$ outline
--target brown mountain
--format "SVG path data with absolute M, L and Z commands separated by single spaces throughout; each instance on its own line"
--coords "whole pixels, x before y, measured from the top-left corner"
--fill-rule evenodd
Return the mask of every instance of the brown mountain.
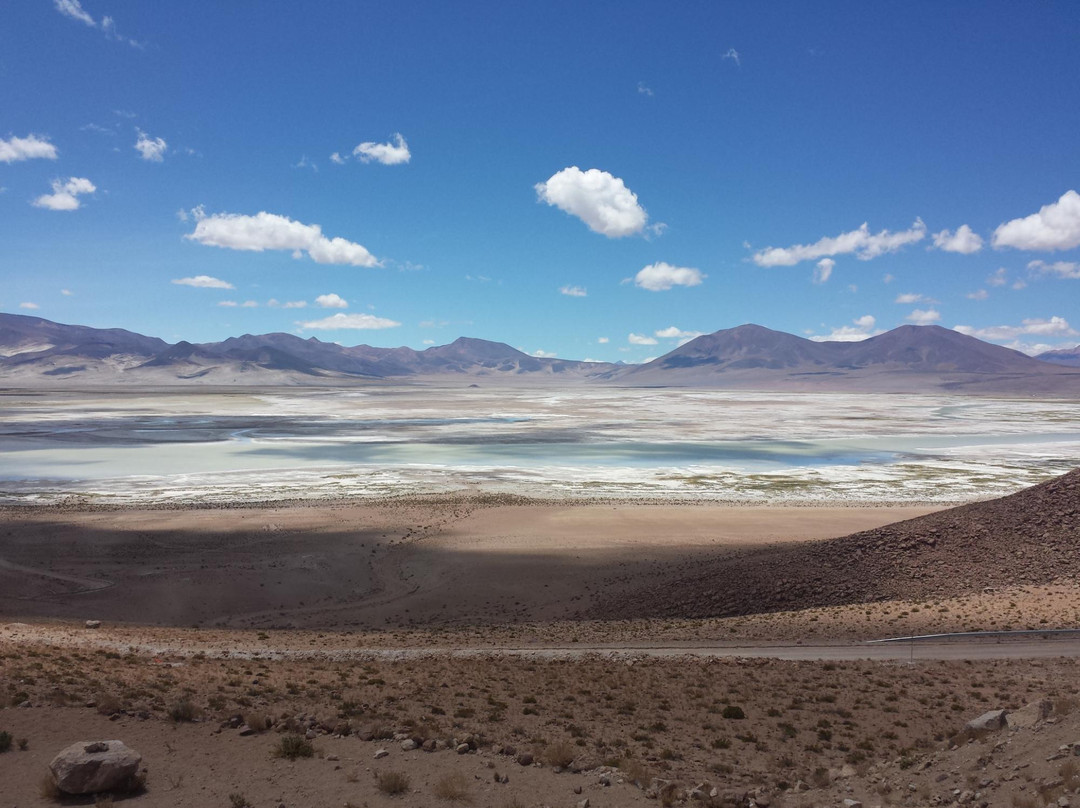
M 819 342 L 749 324 L 698 337 L 649 363 L 632 368 L 617 377 L 618 383 L 640 385 L 698 386 L 787 390 L 876 390 L 896 392 L 1064 393 L 1080 395 L 1080 373 L 938 326 L 903 326 L 859 342 Z
M 1080 575 L 1080 469 L 1001 499 L 965 505 L 853 535 L 800 545 L 783 545 L 694 559 L 658 575 L 657 585 L 603 605 L 592 617 L 670 617 L 689 618 L 729 616 L 891 600 L 920 600 L 978 593 L 990 588 L 1077 580 Z

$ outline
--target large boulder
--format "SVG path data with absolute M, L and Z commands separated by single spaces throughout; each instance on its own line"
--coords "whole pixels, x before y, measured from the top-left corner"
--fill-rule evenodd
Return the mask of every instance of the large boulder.
M 966 729 L 977 732 L 995 731 L 1002 729 L 1006 726 L 1007 714 L 1006 710 L 1002 709 L 989 711 L 978 717 L 968 722 L 965 726 Z
M 49 766 L 58 789 L 66 794 L 87 794 L 128 788 L 137 771 L 142 759 L 141 755 L 118 740 L 92 742 L 82 741 L 75 743 L 61 751 L 52 761 Z

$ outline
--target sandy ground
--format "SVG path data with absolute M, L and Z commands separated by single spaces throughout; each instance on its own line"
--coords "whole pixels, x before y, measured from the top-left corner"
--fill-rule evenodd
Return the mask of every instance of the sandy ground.
M 789 508 L 529 503 L 455 497 L 445 500 L 215 509 L 69 510 L 10 509 L 0 513 L 0 731 L 11 734 L 11 750 L 0 754 L 0 807 L 62 804 L 40 790 L 48 762 L 58 750 L 78 740 L 120 738 L 144 755 L 147 790 L 115 799 L 134 806 L 493 806 L 623 806 L 678 803 L 704 784 L 702 805 L 838 806 L 846 797 L 872 805 L 1052 805 L 1080 793 L 1080 668 L 1077 658 L 883 661 L 720 659 L 680 651 L 722 646 L 851 644 L 875 637 L 976 629 L 1060 628 L 1080 624 L 1080 586 L 1072 581 L 983 592 L 939 601 L 878 603 L 711 620 L 585 620 L 580 617 L 598 595 L 656 580 L 689 560 L 778 541 L 806 541 L 840 535 L 927 513 L 921 508 Z M 1016 728 L 968 737 L 963 723 L 994 707 L 1024 711 L 1045 700 L 1045 710 Z M 289 761 L 276 755 L 283 737 L 310 736 L 313 757 Z M 402 774 L 408 783 L 401 795 L 387 794 L 388 774 Z M 667 648 L 663 657 L 644 657 L 633 650 L 643 645 Z M 249 736 L 232 726 L 242 720 L 268 729 Z M 435 752 L 402 748 L 409 739 L 438 746 Z M 89 617 L 106 621 L 98 630 L 82 626 Z M 542 652 L 579 647 L 568 656 Z
M 746 507 L 601 504 L 485 504 L 482 500 L 462 498 L 433 502 L 398 501 L 376 504 L 217 509 L 67 511 L 13 508 L 0 512 L 0 613 L 12 617 L 92 618 L 164 625 L 355 630 L 408 626 L 467 626 L 580 619 L 598 596 L 632 589 L 663 574 L 668 565 L 711 554 L 779 541 L 803 541 L 841 535 L 930 512 L 927 508 Z

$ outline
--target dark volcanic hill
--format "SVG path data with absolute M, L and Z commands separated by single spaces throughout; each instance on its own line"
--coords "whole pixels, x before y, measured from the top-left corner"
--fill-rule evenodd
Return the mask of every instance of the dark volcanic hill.
M 939 326 L 903 326 L 859 342 L 819 342 L 749 324 L 701 336 L 650 362 L 625 371 L 616 380 L 628 384 L 805 390 L 809 389 L 966 392 L 1033 393 L 1056 391 L 1080 394 L 1080 374 Z
M 895 600 L 920 600 L 978 593 L 988 589 L 1080 579 L 1080 469 L 1000 499 L 966 505 L 845 537 L 803 544 L 778 546 L 695 559 L 658 575 L 657 585 L 602 605 L 591 617 L 628 619 L 645 617 L 692 618 L 728 616 Z
M 1068 366 L 1076 367 L 1080 367 L 1080 344 L 1072 348 L 1048 351 L 1037 355 L 1036 358 L 1046 362 Z

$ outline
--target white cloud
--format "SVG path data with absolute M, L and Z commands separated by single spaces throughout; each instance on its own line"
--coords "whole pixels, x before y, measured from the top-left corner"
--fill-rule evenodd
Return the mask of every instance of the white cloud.
M 375 330 L 401 326 L 400 322 L 367 314 L 350 314 L 338 313 L 331 316 L 318 320 L 297 323 L 301 329 L 318 330 L 352 329 L 363 330 Z
M 303 300 L 293 301 L 287 301 L 283 303 L 275 299 L 271 299 L 267 302 L 267 306 L 273 308 L 298 309 L 307 308 L 307 302 Z
M 654 345 L 658 344 L 657 339 L 644 335 L 639 335 L 635 333 L 630 333 L 628 336 L 628 343 L 635 345 Z
M 247 308 L 254 308 L 258 307 L 257 301 L 253 300 L 247 300 L 241 304 L 242 307 Z
M 60 291 L 63 296 L 72 296 L 74 293 L 69 289 L 64 288 L 60 290 Z
M 8 164 L 33 159 L 57 159 L 57 148 L 45 138 L 40 138 L 31 133 L 25 139 L 13 136 L 9 140 L 0 139 L 0 161 Z
M 298 255 L 305 250 L 316 263 L 371 267 L 380 265 L 376 258 L 362 245 L 337 237 L 330 239 L 323 235 L 319 224 L 307 225 L 276 214 L 261 212 L 253 216 L 225 213 L 208 216 L 199 208 L 191 211 L 197 220 L 195 231 L 184 237 L 202 244 L 246 251 L 289 250 Z
M 940 312 L 934 309 L 915 309 L 906 318 L 908 322 L 919 325 L 928 325 L 940 321 L 941 317 Z
M 232 300 L 224 300 L 216 303 L 215 305 L 221 307 L 226 307 L 230 308 L 237 307 L 238 303 Z
M 236 288 L 229 282 L 206 275 L 199 275 L 197 276 L 174 279 L 170 283 L 200 288 L 233 289 Z
M 62 14 L 72 19 L 82 22 L 91 27 L 96 27 L 96 22 L 81 6 L 80 0 L 54 0 L 54 4 L 57 10 Z
M 642 268 L 634 278 L 635 286 L 651 291 L 661 291 L 668 290 L 675 286 L 681 286 L 690 287 L 700 285 L 706 276 L 699 270 L 695 268 L 677 267 L 661 261 Z
M 1007 282 L 1007 270 L 1004 268 L 1000 268 L 986 278 L 986 283 L 991 286 L 997 287 L 1004 286 Z
M 607 337 L 599 337 L 597 340 L 598 344 L 608 344 L 611 340 Z
M 545 202 L 581 219 L 591 230 L 611 238 L 618 238 L 642 232 L 648 220 L 647 213 L 640 205 L 635 194 L 627 188 L 622 179 L 595 168 L 583 172 L 576 166 L 570 166 L 556 173 L 546 181 L 534 186 L 539 200 Z
M 980 289 L 966 295 L 968 299 L 980 301 L 985 300 L 989 297 L 988 291 L 984 289 Z
M 72 177 L 65 182 L 54 180 L 51 184 L 54 193 L 40 196 L 31 203 L 35 206 L 57 211 L 73 211 L 82 206 L 78 196 L 85 194 L 94 193 L 97 189 L 88 179 Z
M 539 358 L 552 358 L 557 357 L 557 353 L 547 351 L 539 349 L 531 353 L 531 357 L 532 356 Z
M 562 295 L 574 297 L 587 297 L 587 291 L 584 287 L 567 285 L 560 287 L 559 291 Z
M 1024 335 L 1033 335 L 1045 337 L 1053 337 L 1076 336 L 1080 333 L 1073 329 L 1065 318 L 1053 316 L 1049 319 L 1023 319 L 1021 326 L 1011 326 L 1005 325 L 980 328 L 964 325 L 957 325 L 952 329 L 960 333 L 986 340 L 1012 340 Z
M 365 163 L 375 161 L 385 165 L 394 165 L 408 163 L 412 158 L 406 142 L 401 134 L 393 134 L 393 143 L 363 142 L 354 148 L 353 155 Z
M 310 168 L 313 172 L 318 173 L 318 165 L 308 159 L 305 154 L 301 158 L 297 163 L 292 165 L 293 168 Z
M 1041 275 L 1053 275 L 1065 279 L 1080 279 L 1080 262 L 1074 262 L 1060 261 L 1049 263 L 1040 260 L 1030 261 L 1026 268 Z
M 435 341 L 432 339 L 424 339 L 423 341 L 422 339 L 422 344 L 427 345 L 434 345 Z
M 348 308 L 348 302 L 336 293 L 320 294 L 315 300 L 315 304 L 323 308 Z
M 909 230 L 894 232 L 883 230 L 875 234 L 869 233 L 868 224 L 864 222 L 858 229 L 846 232 L 834 237 L 824 237 L 810 245 L 797 244 L 786 248 L 768 247 L 754 254 L 753 259 L 756 264 L 763 267 L 792 266 L 803 261 L 844 254 L 854 254 L 860 260 L 870 260 L 887 253 L 896 252 L 904 246 L 922 240 L 926 234 L 926 225 L 918 218 Z
M 888 284 L 892 283 L 896 278 L 890 273 L 886 273 L 882 279 L 883 283 Z
M 165 140 L 159 137 L 152 138 L 140 129 L 137 129 L 137 140 L 133 147 L 140 153 L 141 159 L 153 162 L 163 162 L 165 152 L 167 151 L 167 144 Z
M 933 246 L 944 251 L 965 254 L 972 254 L 981 250 L 983 245 L 983 239 L 966 224 L 963 224 L 953 233 L 946 229 L 932 235 Z
M 647 86 L 642 82 L 638 81 L 637 90 L 639 94 L 645 95 L 649 97 L 653 97 L 654 93 L 652 89 Z
M 733 60 L 737 67 L 741 67 L 740 53 L 733 48 L 729 48 L 722 56 L 723 59 L 728 59 Z
M 1026 288 L 1027 284 L 1023 279 L 1018 279 L 1012 283 L 1011 288 L 1014 290 L 1020 290 Z
M 813 284 L 823 284 L 829 280 L 836 263 L 832 258 L 822 258 L 817 264 L 815 268 L 812 280 Z
M 333 152 L 329 158 L 333 163 L 340 165 L 344 164 L 348 158 L 343 157 L 337 152 Z
M 929 297 L 919 293 L 902 293 L 895 298 L 894 302 L 898 304 L 932 303 L 936 303 L 937 301 Z
M 37 303 L 31 302 L 19 302 L 19 308 L 29 310 L 37 310 L 41 307 Z
M 1037 213 L 1001 224 L 993 233 L 992 243 L 995 248 L 1012 247 L 1017 249 L 1050 251 L 1070 249 L 1080 245 L 1080 195 L 1074 190 L 1069 190 L 1056 202 L 1043 206 Z
M 654 331 L 654 335 L 659 338 L 668 339 L 692 339 L 702 335 L 705 332 L 695 331 L 685 331 L 673 326 L 663 329 Z
M 860 341 L 884 332 L 879 329 L 875 331 L 876 319 L 873 315 L 864 315 L 853 320 L 854 325 L 835 328 L 827 335 L 818 335 L 809 337 L 812 341 L 821 342 L 851 342 Z

